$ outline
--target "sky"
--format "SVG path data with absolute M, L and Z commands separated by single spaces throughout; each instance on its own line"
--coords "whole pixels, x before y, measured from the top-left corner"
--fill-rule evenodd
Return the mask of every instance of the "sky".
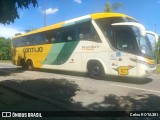
M 18 9 L 19 14 L 20 18 L 15 20 L 15 22 L 8 25 L 6 25 L 0 24 L 0 37 L 12 38 L 11 37 L 15 35 L 13 34 L 20 33 L 24 33 L 25 30 L 30 29 L 35 29 L 42 28 L 44 25 L 44 1 L 46 1 L 45 7 L 46 9 L 46 26 L 71 19 L 85 15 L 99 12 L 103 12 L 104 10 L 105 5 L 108 0 L 36 0 L 38 1 L 38 6 L 34 8 L 31 4 L 28 9 Z M 119 2 L 123 4 L 123 7 L 122 7 L 116 11 L 131 16 L 137 20 L 142 24 L 145 26 L 146 30 L 153 31 L 157 33 L 158 34 L 160 34 L 160 0 L 109 0 L 112 3 Z

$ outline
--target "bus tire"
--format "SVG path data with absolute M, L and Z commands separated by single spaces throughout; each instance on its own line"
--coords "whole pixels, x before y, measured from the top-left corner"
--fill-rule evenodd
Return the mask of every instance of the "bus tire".
M 94 62 L 90 62 L 88 66 L 88 76 L 93 79 L 102 79 L 104 76 L 105 75 L 103 67 L 101 63 L 97 61 L 92 61 Z
M 25 61 L 23 60 L 21 60 L 21 63 L 22 69 L 27 69 L 27 65 Z
M 27 62 L 27 66 L 28 70 L 33 70 L 34 68 L 32 60 L 28 60 Z

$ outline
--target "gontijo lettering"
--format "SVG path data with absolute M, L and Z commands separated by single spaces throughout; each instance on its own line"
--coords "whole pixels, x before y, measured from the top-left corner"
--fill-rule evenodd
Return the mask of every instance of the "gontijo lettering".
M 39 47 L 37 48 L 24 48 L 23 51 L 24 53 L 33 52 L 43 52 L 43 47 Z

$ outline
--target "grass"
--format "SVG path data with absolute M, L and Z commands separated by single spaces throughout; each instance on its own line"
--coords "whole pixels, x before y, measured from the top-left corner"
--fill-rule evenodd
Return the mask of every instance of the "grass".
M 155 71 L 156 74 L 160 74 L 160 65 L 157 65 L 157 67 Z

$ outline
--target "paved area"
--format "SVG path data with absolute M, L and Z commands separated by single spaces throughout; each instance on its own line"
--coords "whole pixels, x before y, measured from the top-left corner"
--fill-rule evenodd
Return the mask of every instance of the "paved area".
M 53 106 L 53 105 L 50 104 L 45 102 L 45 101 L 40 100 L 32 97 L 31 96 L 27 96 L 23 94 L 21 94 L 17 92 L 15 92 L 9 89 L 5 88 L 0 85 L 0 111 L 37 111 L 41 110 L 48 111 L 53 111 L 55 110 Z M 58 109 L 57 107 L 56 110 Z
M 129 79 L 117 77 L 111 77 L 107 76 L 106 79 L 100 80 L 94 80 L 84 76 L 85 75 L 77 75 L 73 73 L 60 72 L 46 71 L 25 71 L 10 64 L 0 64 L 0 84 L 7 85 L 15 86 L 19 89 L 23 89 L 22 91 L 27 93 L 30 96 L 39 95 L 39 99 L 44 102 L 48 104 L 54 104 L 54 101 L 58 106 L 62 103 L 64 108 L 68 106 L 68 109 L 80 110 L 83 109 L 89 110 L 114 111 L 121 111 L 132 110 L 141 111 L 145 110 L 146 111 L 160 111 L 160 75 L 156 74 L 144 79 Z M 51 106 L 47 106 L 44 108 L 50 108 Z M 9 96 L 9 100 L 13 97 Z M 41 110 L 41 108 L 38 109 Z

